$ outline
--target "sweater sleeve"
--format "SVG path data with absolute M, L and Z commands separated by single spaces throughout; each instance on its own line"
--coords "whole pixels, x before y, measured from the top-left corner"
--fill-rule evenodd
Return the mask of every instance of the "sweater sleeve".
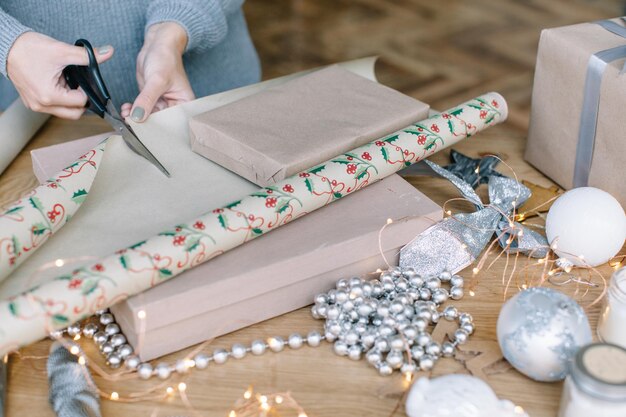
M 186 30 L 188 37 L 187 51 L 201 51 L 209 49 L 220 43 L 225 37 L 228 31 L 226 16 L 240 8 L 245 0 L 151 0 L 147 10 L 146 29 L 153 24 L 170 21 L 178 23 Z
M 31 30 L 31 29 L 23 25 L 13 17 L 0 8 L 0 73 L 7 78 L 7 60 L 9 52 L 15 41 L 20 35 Z

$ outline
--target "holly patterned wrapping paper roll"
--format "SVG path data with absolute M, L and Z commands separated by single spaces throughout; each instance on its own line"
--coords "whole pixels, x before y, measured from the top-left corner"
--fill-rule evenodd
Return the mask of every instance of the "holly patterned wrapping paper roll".
M 0 283 L 6 278 L 55 233 L 63 227 L 78 210 L 87 197 L 94 180 L 104 152 L 105 144 L 102 143 L 82 156 L 72 164 L 47 181 L 12 204 L 0 216 Z
M 210 259 L 386 177 L 439 151 L 506 119 L 507 107 L 503 98 L 497 93 L 488 93 L 449 110 L 348 152 L 256 192 L 238 201 L 214 210 L 187 223 L 182 223 L 155 236 L 74 271 L 70 274 L 59 276 L 48 283 L 0 303 L 0 355 L 47 336 L 50 332 L 92 315 L 96 310 L 106 308 L 127 297 L 139 293 Z

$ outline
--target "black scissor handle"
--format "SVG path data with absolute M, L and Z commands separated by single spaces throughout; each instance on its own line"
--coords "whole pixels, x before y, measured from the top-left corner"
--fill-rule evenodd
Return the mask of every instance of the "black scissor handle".
M 88 66 L 70 65 L 64 68 L 63 73 L 65 79 L 68 85 L 71 89 L 76 89 L 79 87 L 86 93 L 88 99 L 87 107 L 102 118 L 107 111 L 106 106 L 110 98 L 108 90 L 102 78 L 92 45 L 86 39 L 80 39 L 75 42 L 75 45 L 84 47 L 88 55 L 89 62 Z

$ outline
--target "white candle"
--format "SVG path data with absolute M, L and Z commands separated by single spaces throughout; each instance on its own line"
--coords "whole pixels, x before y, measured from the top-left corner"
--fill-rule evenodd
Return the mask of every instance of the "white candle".
M 609 343 L 613 343 L 626 348 L 626 267 L 623 267 L 614 273 L 609 286 L 598 326 L 598 335 L 601 340 Z
M 570 368 L 570 374 L 566 377 L 560 408 L 559 417 L 626 417 L 626 349 L 619 346 L 603 343 L 587 345 L 579 351 Z

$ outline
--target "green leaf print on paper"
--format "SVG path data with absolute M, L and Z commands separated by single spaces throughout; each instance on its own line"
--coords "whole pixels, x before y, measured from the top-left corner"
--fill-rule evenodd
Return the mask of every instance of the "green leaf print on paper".
M 453 110 L 448 113 L 452 115 L 453 116 L 458 116 L 463 113 L 463 108 L 459 108 L 454 110 Z
M 305 179 L 305 184 L 307 188 L 310 193 L 313 193 L 314 187 L 313 183 L 309 178 Z
M 454 133 L 454 127 L 452 121 L 448 119 L 447 122 L 450 133 Z
M 23 210 L 24 207 L 22 206 L 15 206 L 5 211 L 3 215 L 10 215 L 18 213 Z
M 195 236 L 190 236 L 186 239 L 185 246 L 185 251 L 190 252 L 196 249 L 199 245 L 200 239 L 201 241 L 201 236 L 199 235 L 193 235 Z
M 35 235 L 41 235 L 45 233 L 48 229 L 48 227 L 44 224 L 40 222 L 33 224 L 32 229 L 32 233 Z
M 223 229 L 227 229 L 228 227 L 228 221 L 226 217 L 222 214 L 219 214 L 218 216 L 218 220 Z
M 72 198 L 71 198 L 75 203 L 79 205 L 82 204 L 85 200 L 88 193 L 85 189 L 79 189 L 78 191 L 74 192 Z
M 146 243 L 146 239 L 135 244 L 130 246 L 130 247 L 128 248 L 133 250 L 138 248 Z M 173 233 L 172 235 L 174 235 Z
M 121 255 L 119 259 L 122 266 L 125 270 L 128 270 L 130 265 L 130 261 L 127 255 Z
M 98 287 L 98 279 L 89 279 L 85 281 L 84 281 L 82 285 L 81 286 L 81 291 L 83 295 L 88 295 L 95 291 Z
M 69 319 L 65 316 L 60 314 L 56 314 L 52 316 L 52 320 L 55 325 L 56 326 L 60 326 L 69 324 Z
M 19 314 L 17 304 L 14 302 L 10 302 L 8 307 L 11 314 L 13 316 L 17 317 Z
M 251 229 L 254 235 L 262 235 L 263 233 L 262 229 L 256 228 L 252 228 L 254 229 Z
M 22 250 L 21 244 L 20 244 L 18 239 L 14 234 L 12 237 L 13 254 L 16 255 L 20 254 Z
M 241 203 L 241 200 L 237 200 L 239 201 L 236 201 L 225 206 L 225 208 L 230 209 L 234 208 L 235 207 Z
M 343 195 L 339 192 L 335 192 L 334 194 L 333 192 L 333 196 L 335 199 L 339 199 L 343 197 Z
M 160 278 L 164 278 L 171 277 L 173 273 L 172 272 L 171 270 L 164 268 L 160 269 L 159 270 L 159 274 Z
M 320 172 L 325 169 L 325 165 L 322 165 L 315 167 L 309 170 L 308 173 L 311 174 L 318 174 L 316 173 Z
M 381 152 L 384 159 L 387 163 L 389 160 L 389 156 L 388 152 L 385 147 L 381 147 Z
M 38 197 L 32 197 L 28 199 L 30 200 L 29 201 L 33 207 L 34 208 L 38 210 L 43 212 L 44 209 L 42 204 Z

